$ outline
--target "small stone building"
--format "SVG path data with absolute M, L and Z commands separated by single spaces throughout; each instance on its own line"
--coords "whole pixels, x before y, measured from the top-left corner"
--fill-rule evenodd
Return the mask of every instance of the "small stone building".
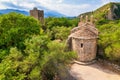
M 43 24 L 44 24 L 44 11 L 43 10 L 39 10 L 35 7 L 33 10 L 30 10 L 30 16 L 32 16 L 38 20 Z
M 80 22 L 78 23 L 78 27 L 73 28 L 71 31 L 71 33 L 69 37 L 68 38 L 67 42 L 69 49 L 73 50 L 73 51 L 77 52 L 78 56 L 78 61 L 84 62 L 88 62 L 94 60 L 96 58 L 97 46 L 98 31 L 95 27 L 95 25 L 90 21 L 91 22 L 85 21 L 87 22 Z

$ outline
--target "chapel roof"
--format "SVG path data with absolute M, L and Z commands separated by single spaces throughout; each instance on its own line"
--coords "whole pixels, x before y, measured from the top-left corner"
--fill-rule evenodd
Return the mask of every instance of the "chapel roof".
M 87 22 L 80 22 L 78 23 L 78 27 L 73 28 L 71 31 L 71 35 L 68 37 L 81 38 L 87 38 L 85 39 L 94 38 L 98 38 L 98 31 L 96 27 L 95 29 L 95 25 L 91 22 L 85 21 Z

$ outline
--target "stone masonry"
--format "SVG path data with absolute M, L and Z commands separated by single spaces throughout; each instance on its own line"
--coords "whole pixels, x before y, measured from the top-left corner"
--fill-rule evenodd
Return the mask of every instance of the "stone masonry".
M 86 21 L 84 22 L 82 21 L 82 17 L 81 15 L 81 20 L 78 24 L 78 27 L 73 28 L 71 31 L 71 33 L 68 38 L 67 42 L 69 49 L 74 51 L 77 52 L 78 57 L 78 61 L 84 62 L 88 62 L 94 60 L 96 58 L 97 46 L 98 30 L 96 29 L 94 24 L 93 23 L 93 17 L 91 17 L 90 21 L 88 21 L 88 17 L 86 15 Z
M 43 24 L 44 24 L 44 11 L 43 10 L 39 10 L 36 8 L 32 9 L 34 10 L 30 10 L 30 16 L 32 16 L 38 20 Z

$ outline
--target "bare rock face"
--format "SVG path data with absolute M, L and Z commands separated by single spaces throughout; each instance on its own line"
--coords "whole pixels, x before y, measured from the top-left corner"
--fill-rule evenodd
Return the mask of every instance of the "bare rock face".
M 107 19 L 109 20 L 113 20 L 120 19 L 120 6 L 118 6 L 115 4 L 114 4 L 107 10 L 109 10 L 107 15 L 106 16 Z
M 67 41 L 68 47 L 69 49 L 74 51 L 77 52 L 78 58 L 79 61 L 86 62 L 91 61 L 96 58 L 97 46 L 98 31 L 95 27 L 95 26 L 92 22 L 88 22 L 88 21 L 87 16 L 86 19 L 87 21 L 83 22 L 79 22 L 78 25 L 78 27 L 76 27 L 71 30 L 71 34 L 69 36 Z

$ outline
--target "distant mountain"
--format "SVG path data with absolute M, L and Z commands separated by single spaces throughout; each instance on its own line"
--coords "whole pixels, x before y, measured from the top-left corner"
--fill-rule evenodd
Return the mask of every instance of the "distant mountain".
M 44 16 L 47 17 L 66 17 L 66 16 L 58 12 L 49 10 L 47 11 L 48 10 L 44 11 Z
M 11 12 L 15 12 L 20 13 L 25 15 L 29 15 L 29 13 L 25 11 L 12 9 L 4 9 L 0 10 L 1 15 L 2 14 L 6 14 Z
M 50 10 L 46 10 L 45 8 L 44 12 L 44 16 L 47 17 L 66 17 L 66 16 L 58 12 Z M 15 12 L 20 13 L 25 15 L 29 15 L 29 12 L 20 10 L 10 9 L 4 9 L 0 10 L 1 15 L 2 14 L 6 14 L 11 12 Z
M 113 20 L 120 19 L 120 3 L 114 2 L 110 2 L 112 3 L 109 3 L 103 6 L 92 12 L 89 12 L 85 13 L 79 15 L 79 17 L 82 15 L 84 18 L 87 14 L 88 16 L 93 15 L 96 20 L 100 19 L 104 19 Z

